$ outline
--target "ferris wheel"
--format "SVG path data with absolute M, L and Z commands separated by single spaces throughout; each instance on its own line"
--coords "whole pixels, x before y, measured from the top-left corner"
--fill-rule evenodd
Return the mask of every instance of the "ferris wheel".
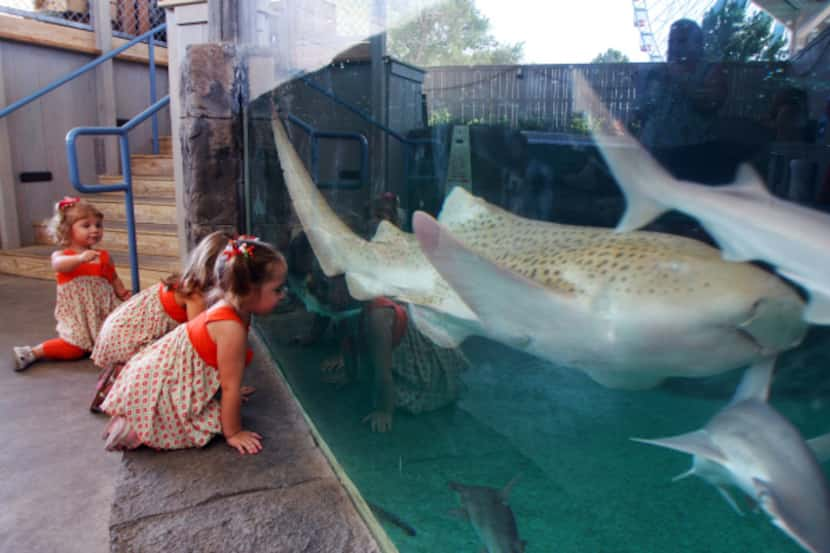
M 632 0 L 634 15 L 634 25 L 639 29 L 641 50 L 649 55 L 650 61 L 656 62 L 665 61 L 665 57 L 669 31 L 672 23 L 678 19 L 687 18 L 701 23 L 705 12 L 715 5 L 724 0 Z

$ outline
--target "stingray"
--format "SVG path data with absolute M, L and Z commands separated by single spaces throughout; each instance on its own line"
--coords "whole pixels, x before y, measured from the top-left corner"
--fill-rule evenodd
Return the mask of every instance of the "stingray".
M 701 377 L 728 371 L 799 344 L 807 328 L 801 318 L 804 303 L 781 279 L 750 264 L 724 262 L 715 248 L 688 238 L 649 232 L 615 233 L 609 229 L 558 224 L 521 218 L 477 198 L 462 188 L 455 188 L 445 201 L 438 221 L 419 211 L 412 219 L 417 237 L 384 223 L 370 242 L 360 238 L 341 222 L 314 184 L 276 117 L 272 127 L 287 187 L 295 209 L 324 272 L 329 276 L 345 274 L 350 294 L 361 301 L 384 295 L 405 303 L 418 330 L 443 347 L 456 347 L 470 335 L 482 335 L 563 366 L 579 369 L 604 386 L 629 389 L 650 388 L 670 376 Z

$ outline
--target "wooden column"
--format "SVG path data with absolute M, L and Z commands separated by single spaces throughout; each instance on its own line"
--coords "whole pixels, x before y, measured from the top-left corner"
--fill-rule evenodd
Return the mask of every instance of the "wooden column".
M 20 232 L 17 208 L 16 180 L 13 172 L 11 151 L 8 127 L 8 118 L 2 118 L 0 122 L 0 248 L 5 249 L 12 249 L 20 247 Z M 3 48 L 0 46 L 0 105 L 5 106 L 9 103 L 6 99 L 3 64 Z
M 221 42 L 231 42 L 236 43 L 240 35 L 239 28 L 239 8 L 237 0 L 208 0 L 208 41 L 212 43 Z
M 175 186 L 177 233 L 180 257 L 184 263 L 188 254 L 188 242 L 185 221 L 186 217 L 183 158 L 181 135 L 181 84 L 182 80 L 181 67 L 189 45 L 207 42 L 208 14 L 208 6 L 206 0 L 162 0 L 158 5 L 164 7 L 167 25 L 168 65 L 171 129 Z
M 111 59 L 95 68 L 98 112 L 98 125 L 103 126 L 116 126 L 116 104 L 113 63 Z M 109 0 L 90 0 L 89 7 L 92 15 L 96 44 L 102 55 L 112 50 L 112 35 Z M 117 138 L 109 137 L 94 137 L 95 150 L 96 172 L 100 174 L 107 174 L 111 175 L 119 173 L 119 150 Z

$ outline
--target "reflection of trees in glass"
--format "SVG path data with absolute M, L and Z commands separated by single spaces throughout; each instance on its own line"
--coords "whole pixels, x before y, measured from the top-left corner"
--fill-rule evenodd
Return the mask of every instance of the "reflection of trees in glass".
M 490 21 L 478 12 L 473 0 L 445 0 L 428 9 L 424 10 L 404 25 L 389 31 L 387 46 L 390 55 L 405 62 L 419 66 L 493 64 L 516 64 L 522 59 L 524 43 L 507 44 L 498 42 L 490 33 Z
M 620 51 L 612 48 L 609 48 L 603 53 L 596 56 L 590 63 L 594 64 L 603 63 L 627 63 L 630 61 L 628 57 Z
M 785 49 L 787 41 L 783 34 L 775 32 L 772 17 L 761 10 L 751 15 L 747 14 L 748 1 L 740 0 L 727 0 L 706 13 L 703 19 L 702 28 L 704 33 L 705 53 L 708 59 L 720 61 L 734 61 L 743 62 L 753 60 L 773 61 L 783 59 L 787 53 Z

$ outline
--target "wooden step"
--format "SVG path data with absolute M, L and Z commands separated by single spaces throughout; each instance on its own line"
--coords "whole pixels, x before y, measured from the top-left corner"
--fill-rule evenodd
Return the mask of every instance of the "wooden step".
M 134 194 L 144 196 L 151 196 L 174 197 L 175 193 L 175 185 L 173 177 L 159 176 L 143 176 L 139 177 L 134 175 L 132 185 Z M 99 175 L 98 180 L 100 185 L 119 184 L 123 182 L 123 175 Z
M 164 176 L 172 179 L 174 175 L 173 168 L 173 160 L 172 155 L 135 154 L 131 156 L 131 164 L 133 176 Z
M 172 156 L 172 136 L 159 136 L 159 152 L 163 155 Z
M 50 257 L 55 247 L 38 245 L 8 250 L 0 250 L 0 273 L 4 273 L 48 280 L 54 280 L 55 273 L 51 266 Z M 139 277 L 142 288 L 153 285 L 170 274 L 180 270 L 178 258 L 161 256 L 141 255 L 139 259 Z M 128 254 L 121 252 L 111 252 L 119 276 L 128 288 L 132 288 Z
M 176 221 L 176 208 L 174 198 L 157 198 L 141 196 L 134 196 L 134 211 L 136 223 L 170 224 Z M 123 192 L 112 194 L 104 193 L 102 194 L 87 194 L 83 195 L 87 200 L 95 205 L 104 215 L 105 220 L 104 224 L 106 229 L 107 224 L 114 221 L 122 222 L 126 220 Z
M 173 224 L 164 224 L 142 223 L 136 225 L 137 244 L 139 254 L 170 256 L 174 257 L 179 255 L 178 246 L 177 226 Z M 125 222 L 113 221 L 106 221 L 104 228 L 104 236 L 101 247 L 110 251 L 128 252 L 128 234 Z M 35 240 L 36 244 L 45 245 L 52 245 L 53 243 L 47 232 L 46 222 L 34 223 Z

